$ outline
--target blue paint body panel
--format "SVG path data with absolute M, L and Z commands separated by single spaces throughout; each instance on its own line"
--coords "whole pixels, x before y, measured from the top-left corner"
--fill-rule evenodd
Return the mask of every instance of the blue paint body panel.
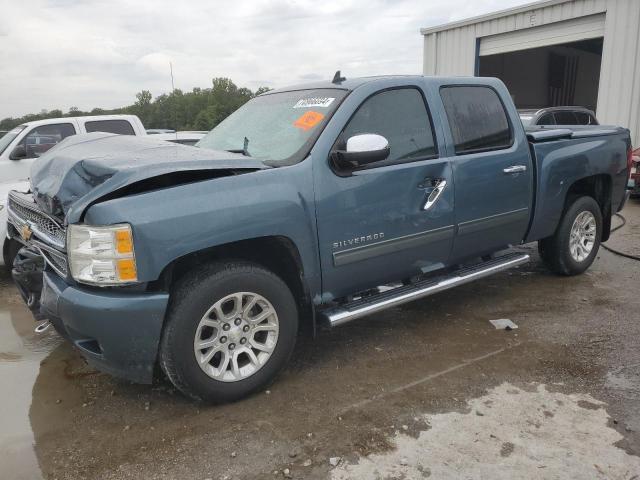
M 90 365 L 116 376 L 140 383 L 151 383 L 153 376 L 165 313 L 169 297 L 168 293 L 151 293 L 143 292 L 133 293 L 99 290 L 70 286 L 52 272 L 45 272 L 43 280 L 42 309 L 54 321 L 60 321 L 68 337 L 77 347 Z

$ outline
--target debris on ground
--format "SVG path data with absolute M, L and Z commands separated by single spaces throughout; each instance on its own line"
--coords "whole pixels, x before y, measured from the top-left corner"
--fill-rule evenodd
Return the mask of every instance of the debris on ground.
M 490 320 L 490 322 L 496 329 L 503 330 L 508 330 L 506 331 L 517 329 L 518 327 L 514 322 L 509 319 L 497 319 L 495 320 Z
M 331 457 L 329 460 L 330 465 L 334 467 L 335 467 L 340 463 L 341 457 Z

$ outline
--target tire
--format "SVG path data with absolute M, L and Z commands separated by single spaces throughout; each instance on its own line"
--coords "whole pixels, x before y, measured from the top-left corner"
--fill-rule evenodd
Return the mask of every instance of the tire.
M 222 403 L 234 401 L 254 393 L 272 382 L 288 361 L 296 342 L 298 327 L 298 311 L 293 295 L 287 286 L 278 276 L 258 265 L 245 262 L 210 263 L 180 279 L 172 290 L 170 305 L 160 347 L 159 362 L 163 371 L 176 388 L 193 399 L 213 403 Z M 200 342 L 205 348 L 196 350 L 196 341 Z M 265 320 L 256 321 L 263 315 Z M 254 307 L 248 308 L 254 300 Z
M 17 241 L 13 239 L 6 239 L 3 250 L 3 259 L 6 269 L 10 272 L 13 266 L 13 262 L 18 252 L 23 246 Z
M 600 246 L 603 226 L 602 215 L 599 205 L 592 197 L 584 196 L 570 199 L 554 236 L 539 241 L 538 247 L 541 258 L 553 272 L 561 275 L 570 276 L 581 274 L 590 267 L 596 256 Z M 577 225 L 588 222 L 583 230 Z

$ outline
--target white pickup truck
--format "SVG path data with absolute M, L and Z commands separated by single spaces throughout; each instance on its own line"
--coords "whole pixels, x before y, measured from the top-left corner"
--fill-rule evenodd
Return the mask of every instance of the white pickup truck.
M 0 266 L 4 264 L 10 266 L 19 246 L 15 240 L 9 240 L 6 233 L 7 223 L 7 213 L 5 207 L 9 190 L 25 190 L 29 188 L 28 180 L 32 163 L 39 156 L 67 137 L 78 134 L 97 132 L 102 132 L 126 135 L 144 136 L 148 134 L 139 118 L 133 115 L 103 115 L 97 116 L 71 117 L 48 119 L 24 123 L 16 127 L 0 138 L 0 245 L 2 253 L 0 257 Z

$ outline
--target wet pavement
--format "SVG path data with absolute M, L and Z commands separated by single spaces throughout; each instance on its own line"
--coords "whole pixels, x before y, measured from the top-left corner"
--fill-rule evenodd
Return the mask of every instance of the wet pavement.
M 319 334 L 318 339 L 301 338 L 290 365 L 269 390 L 234 404 L 212 407 L 189 402 L 164 382 L 151 386 L 133 385 L 94 371 L 51 329 L 40 335 L 33 333 L 34 323 L 5 273 L 0 274 L 0 478 L 5 479 L 138 479 L 395 478 L 640 478 L 640 263 L 603 250 L 587 274 L 567 279 L 550 274 L 539 261 L 534 244 L 521 247 L 533 255 L 529 265 Z M 608 244 L 634 254 L 640 244 L 640 201 L 631 201 L 623 212 L 628 222 Z M 520 327 L 512 331 L 496 330 L 489 320 L 509 318 Z

